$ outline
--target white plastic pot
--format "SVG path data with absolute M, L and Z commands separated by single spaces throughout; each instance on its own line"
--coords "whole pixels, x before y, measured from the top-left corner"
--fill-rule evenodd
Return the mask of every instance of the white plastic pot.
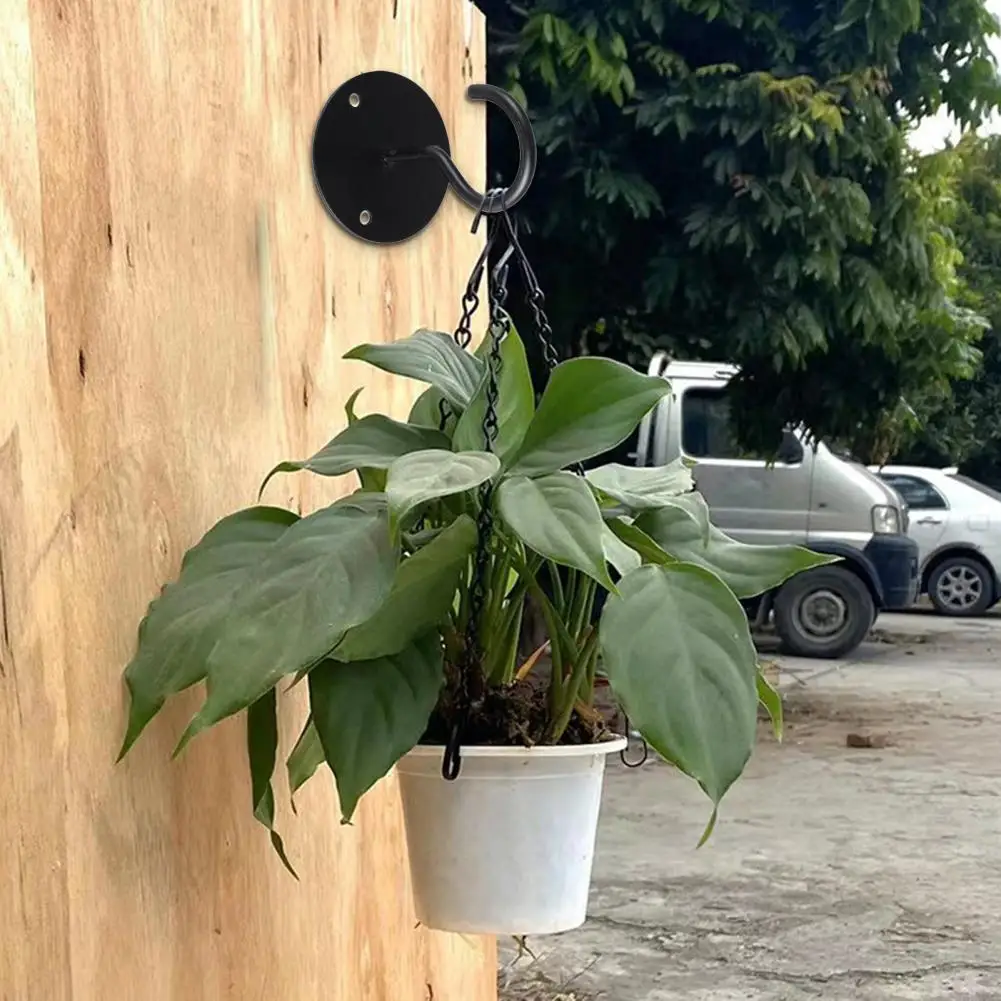
M 554 933 L 577 927 L 585 921 L 606 756 L 627 746 L 624 738 L 595 744 L 528 748 L 472 746 L 461 748 L 461 775 L 451 783 L 441 777 L 443 747 L 417 746 L 398 763 L 417 916 L 429 928 L 454 932 L 522 935 Z

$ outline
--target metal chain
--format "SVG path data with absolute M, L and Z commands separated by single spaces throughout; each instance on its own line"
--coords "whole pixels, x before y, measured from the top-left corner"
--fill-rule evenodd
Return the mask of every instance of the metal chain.
M 474 555 L 468 620 L 464 637 L 462 662 L 459 666 L 459 687 L 452 725 L 442 763 L 442 777 L 448 781 L 456 780 L 461 770 L 461 739 L 472 705 L 482 697 L 484 682 L 481 665 L 480 622 L 485 601 L 485 582 L 493 535 L 492 484 L 488 482 L 480 487 L 477 523 L 477 546 Z M 510 321 L 503 309 L 506 294 L 507 267 L 499 269 L 488 292 L 491 316 L 487 336 L 491 339 L 486 365 L 485 404 L 482 428 L 484 450 L 492 452 L 499 428 L 497 410 L 501 364 L 501 345 L 510 327 Z M 462 300 L 463 312 L 454 336 L 457 344 L 466 351 L 471 341 L 471 317 L 480 303 L 478 291 L 498 230 L 490 227 L 484 251 L 475 265 Z M 441 406 L 442 428 L 449 415 L 448 409 Z M 484 203 L 493 196 L 491 191 Z
M 526 299 L 533 313 L 536 338 L 539 342 L 547 369 L 551 373 L 559 362 L 559 356 L 552 339 L 553 331 L 545 311 L 545 297 L 533 268 L 519 240 L 515 223 L 508 213 L 504 213 L 502 219 L 510 245 L 516 255 L 526 288 Z

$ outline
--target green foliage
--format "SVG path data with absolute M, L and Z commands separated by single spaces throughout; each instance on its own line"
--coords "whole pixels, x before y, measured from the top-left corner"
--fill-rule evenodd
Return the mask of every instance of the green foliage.
M 322 449 L 306 460 L 282 462 L 271 471 L 261 485 L 261 493 L 275 474 L 307 470 L 319 475 L 335 477 L 360 469 L 388 469 L 395 459 L 419 449 L 449 449 L 449 438 L 432 428 L 404 424 L 376 414 L 354 421 Z
M 491 26 L 489 78 L 518 94 L 530 110 L 544 155 L 524 208 L 527 245 L 564 339 L 564 354 L 601 354 L 641 366 L 655 348 L 680 356 L 738 363 L 743 371 L 734 387 L 738 433 L 750 447 L 771 448 L 785 424 L 804 422 L 821 436 L 863 444 L 869 426 L 905 399 L 947 393 L 949 381 L 971 373 L 979 328 L 968 313 L 950 305 L 956 256 L 952 234 L 940 219 L 940 185 L 907 146 L 910 123 L 943 107 L 971 127 L 999 104 L 1001 90 L 987 41 L 998 29 L 983 0 L 823 0 L 807 4 L 779 4 L 768 0 L 479 0 Z M 502 176 L 514 166 L 513 133 L 500 122 L 492 133 L 492 155 Z
M 309 673 L 311 713 L 326 760 L 336 777 L 343 821 L 348 823 L 361 796 L 419 741 L 437 701 L 444 678 L 442 645 L 435 629 L 394 655 L 348 663 L 326 660 Z
M 675 558 L 706 567 L 715 573 L 740 598 L 752 598 L 765 592 L 797 573 L 825 563 L 834 562 L 833 557 L 823 557 L 801 547 L 785 545 L 749 545 L 733 540 L 715 526 L 709 525 L 709 535 L 707 540 L 698 521 L 692 514 L 677 506 L 666 505 L 655 511 L 645 511 L 637 520 L 637 526 Z
M 503 481 L 498 490 L 498 510 L 506 525 L 525 546 L 557 564 L 579 570 L 610 590 L 615 588 L 608 573 L 602 538 L 603 520 L 597 501 L 583 479 L 568 472 L 558 472 L 532 479 L 514 474 Z
M 558 366 L 537 410 L 523 347 L 512 328 L 500 354 L 515 361 L 500 384 L 499 410 L 521 421 L 507 470 L 495 454 L 460 447 L 464 405 L 475 409 L 482 384 L 481 360 L 470 366 L 443 336 L 425 331 L 397 345 L 356 347 L 351 356 L 430 382 L 447 398 L 458 422 L 439 434 L 447 447 L 427 449 L 423 414 L 407 429 L 379 416 L 359 420 L 348 406 L 348 429 L 308 463 L 284 463 L 276 469 L 328 474 L 385 467 L 385 491 L 364 488 L 302 519 L 274 508 L 254 507 L 221 520 L 185 558 L 179 580 L 154 601 L 140 629 L 138 651 L 125 673 L 133 701 L 123 754 L 170 695 L 207 678 L 207 699 L 184 733 L 183 742 L 228 716 L 245 710 L 255 817 L 269 829 L 274 847 L 288 864 L 277 832 L 272 777 L 276 762 L 278 689 L 289 675 L 308 680 L 310 716 L 286 763 L 293 795 L 325 762 L 335 775 L 343 820 L 348 823 L 360 798 L 439 722 L 449 727 L 460 690 L 515 687 L 535 663 L 519 666 L 516 655 L 525 596 L 538 602 L 547 624 L 551 657 L 546 718 L 521 720 L 527 743 L 559 743 L 576 715 L 593 726 L 594 681 L 600 655 L 613 688 L 655 749 L 703 786 L 715 808 L 752 753 L 758 698 L 774 711 L 774 698 L 759 687 L 755 653 L 737 594 L 754 594 L 828 558 L 791 547 L 741 547 L 711 526 L 686 465 L 637 470 L 609 464 L 583 477 L 563 469 L 627 436 L 670 387 L 605 359 L 574 360 Z M 489 505 L 493 528 L 482 551 L 475 545 L 484 505 Z M 599 587 L 612 593 L 597 625 L 594 612 Z M 463 443 L 479 444 L 466 427 Z
M 715 806 L 742 771 L 753 749 L 757 706 L 756 676 L 757 658 L 742 607 L 731 591 L 712 573 L 690 563 L 642 566 L 622 579 L 618 595 L 611 596 L 600 621 L 602 661 L 610 683 L 633 724 L 660 755 L 697 781 Z M 718 731 L 726 732 L 726 740 L 717 736 Z
M 1001 488 L 1001 340 L 1001 137 L 993 136 L 981 139 L 969 134 L 955 147 L 934 156 L 946 181 L 949 224 L 963 259 L 957 267 L 959 305 L 982 315 L 987 328 L 979 344 L 983 362 L 973 377 L 954 383 L 949 392 L 914 399 L 913 406 L 898 415 L 884 452 L 903 453 L 902 459 L 919 464 L 960 465 L 966 474 Z
M 292 875 L 298 878 L 287 856 L 282 839 L 274 828 L 275 818 L 275 798 L 271 781 L 277 759 L 278 739 L 277 692 L 272 689 L 247 708 L 247 749 L 251 776 L 253 811 L 255 818 L 268 829 L 273 847 L 281 860 Z

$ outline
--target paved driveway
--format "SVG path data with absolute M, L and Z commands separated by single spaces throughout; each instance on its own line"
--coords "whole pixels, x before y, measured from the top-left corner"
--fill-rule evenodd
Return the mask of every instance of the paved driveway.
M 765 734 L 747 775 L 728 797 L 712 842 L 697 852 L 694 848 L 708 813 L 700 795 L 660 763 L 629 772 L 616 763 L 608 777 L 589 923 L 576 932 L 528 942 L 540 961 L 523 960 L 505 975 L 512 988 L 536 977 L 565 985 L 548 996 L 613 1001 L 946 1001 L 1001 1000 L 1001 617 L 968 622 L 913 615 L 881 617 L 876 638 L 847 663 L 782 660 L 788 714 L 786 740 L 778 746 Z

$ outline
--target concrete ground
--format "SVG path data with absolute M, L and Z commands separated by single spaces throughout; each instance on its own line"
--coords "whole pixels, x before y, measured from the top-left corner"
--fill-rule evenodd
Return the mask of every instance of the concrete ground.
M 577 931 L 527 942 L 537 959 L 513 960 L 513 948 L 502 942 L 507 997 L 579 1001 L 783 1001 L 1001 1001 L 1001 617 L 964 622 L 917 614 L 880 617 L 873 639 L 845 663 L 780 659 L 787 714 L 785 741 L 780 746 L 765 732 L 745 777 L 726 798 L 714 837 L 704 849 L 694 850 L 709 809 L 694 786 L 658 762 L 630 772 L 616 761 L 608 773 L 588 924 Z

